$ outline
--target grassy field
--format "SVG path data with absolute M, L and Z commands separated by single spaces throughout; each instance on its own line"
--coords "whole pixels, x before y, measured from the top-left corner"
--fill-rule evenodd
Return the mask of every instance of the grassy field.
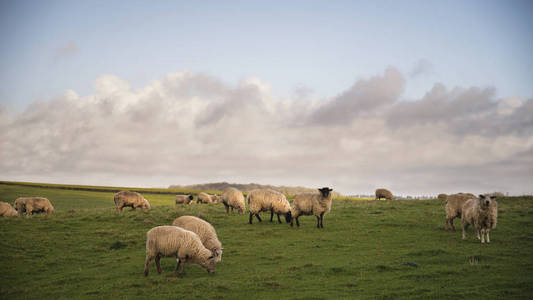
M 125 298 L 184 299 L 242 299 L 257 298 L 279 299 L 418 298 L 533 298 L 533 197 L 501 198 L 498 226 L 491 234 L 492 244 L 480 244 L 470 230 L 468 240 L 462 241 L 459 232 L 444 232 L 444 202 L 437 200 L 415 201 L 368 201 L 334 200 L 331 213 L 324 217 L 324 230 L 315 229 L 315 217 L 302 217 L 300 229 L 269 222 L 247 224 L 248 215 L 225 215 L 223 204 L 174 206 L 172 194 L 145 194 L 154 209 L 150 211 L 127 211 L 119 216 L 115 211 L 111 192 L 71 190 L 0 184 L 0 201 L 11 202 L 19 196 L 43 196 L 50 199 L 57 211 L 53 216 L 37 215 L 30 218 L 0 218 L 0 297 L 8 299 L 70 299 L 74 298 L 109 299 Z M 143 276 L 146 232 L 152 227 L 171 224 L 173 219 L 182 215 L 198 215 L 214 224 L 225 251 L 214 275 L 195 265 L 189 265 L 185 275 L 177 277 L 173 274 L 175 259 L 162 259 L 163 274 L 158 275 L 152 262 L 149 278 Z

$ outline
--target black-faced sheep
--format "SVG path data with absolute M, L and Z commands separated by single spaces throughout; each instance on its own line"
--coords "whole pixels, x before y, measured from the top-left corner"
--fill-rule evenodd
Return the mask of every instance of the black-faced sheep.
M 260 223 L 262 221 L 259 215 L 259 212 L 266 211 L 270 211 L 271 215 L 270 221 L 272 222 L 274 213 L 277 213 L 278 222 L 281 223 L 280 215 L 284 215 L 287 223 L 291 222 L 291 207 L 285 196 L 281 193 L 274 190 L 265 189 L 263 190 L 256 190 L 249 192 L 247 197 L 248 201 L 250 214 L 249 219 L 249 224 L 252 224 L 254 214 Z
M 136 192 L 130 191 L 120 191 L 114 195 L 114 201 L 118 212 L 121 213 L 124 207 L 130 207 L 134 210 L 139 207 L 143 209 L 143 210 L 147 210 L 151 209 L 149 202 L 140 194 Z
M 54 208 L 51 203 L 47 198 L 39 197 L 22 197 L 16 199 L 14 203 L 15 208 L 18 212 L 20 214 L 26 213 L 26 217 L 29 217 L 33 213 L 44 212 L 48 214 L 55 212 Z
M 497 224 L 498 211 L 498 207 L 495 196 L 487 195 L 479 195 L 479 198 L 470 199 L 464 203 L 462 210 L 462 240 L 466 239 L 466 230 L 470 224 L 472 224 L 476 233 L 477 238 L 481 240 L 481 243 L 485 243 L 485 234 L 486 236 L 486 242 L 490 244 L 490 238 L 489 236 L 490 230 L 495 228 Z
M 239 214 L 243 214 L 244 213 L 246 208 L 243 193 L 237 189 L 232 187 L 229 187 L 225 189 L 221 195 L 222 203 L 224 204 L 226 211 L 227 215 L 229 213 L 229 209 L 231 206 L 232 213 L 234 208 L 236 208 L 237 209 Z
M 317 190 L 321 191 L 319 194 L 309 193 L 300 194 L 296 195 L 293 201 L 292 206 L 291 212 L 292 216 L 291 221 L 291 228 L 293 225 L 293 220 L 296 220 L 297 227 L 299 227 L 299 221 L 298 219 L 300 215 L 315 215 L 317 219 L 317 228 L 323 228 L 323 216 L 330 211 L 331 207 L 332 199 L 332 189 L 325 187 Z
M 376 189 L 375 194 L 376 198 L 374 199 L 377 200 L 384 198 L 387 200 L 394 200 L 394 198 L 392 194 L 389 190 L 385 189 Z
M 221 261 L 222 253 L 223 249 L 221 243 L 218 238 L 216 232 L 214 228 L 211 224 L 206 221 L 194 216 L 181 216 L 174 220 L 172 224 L 173 226 L 177 226 L 195 233 L 198 235 L 202 243 L 206 248 L 210 250 L 215 258 L 215 262 Z
M 175 198 L 175 204 L 191 204 L 195 203 L 193 201 L 194 198 L 193 195 L 177 195 Z
M 453 223 L 454 218 L 458 217 L 461 218 L 462 212 L 462 208 L 464 204 L 467 200 L 475 198 L 472 194 L 458 193 L 459 194 L 453 194 L 448 196 L 446 202 L 445 208 L 446 216 L 445 228 L 448 232 L 450 224 L 453 231 L 456 231 Z
M 204 247 L 200 239 L 196 233 L 181 228 L 176 226 L 159 226 L 151 229 L 147 232 L 146 249 L 146 257 L 144 275 L 149 276 L 148 266 L 151 260 L 155 259 L 157 270 L 161 275 L 162 270 L 160 264 L 161 257 L 177 257 L 177 264 L 174 270 L 177 276 L 180 264 L 183 264 L 181 273 L 185 273 L 185 263 L 197 264 L 206 269 L 208 273 L 215 273 L 215 260 L 210 250 Z

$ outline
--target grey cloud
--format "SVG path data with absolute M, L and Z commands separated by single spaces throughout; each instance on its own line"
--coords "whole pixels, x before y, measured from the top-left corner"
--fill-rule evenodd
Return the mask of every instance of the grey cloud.
M 312 186 L 332 185 L 337 191 L 348 193 L 368 193 L 378 187 L 390 187 L 394 192 L 408 194 L 435 193 L 442 191 L 487 191 L 498 190 L 520 193 L 528 190 L 533 175 L 528 167 L 533 160 L 533 99 L 495 99 L 493 89 L 470 88 L 449 90 L 438 84 L 421 99 L 413 102 L 400 101 L 405 79 L 397 70 L 390 68 L 383 75 L 358 81 L 344 93 L 330 99 L 278 99 L 271 94 L 266 83 L 255 80 L 244 81 L 236 85 L 230 85 L 208 75 L 185 72 L 170 74 L 141 89 L 132 91 L 127 83 L 113 76 L 104 76 L 96 81 L 96 94 L 80 97 L 71 91 L 53 99 L 36 102 L 20 113 L 10 112 L 0 108 L 0 169 L 4 180 L 30 180 L 114 185 L 159 185 L 196 183 L 217 180 Z
M 405 80 L 402 74 L 395 68 L 389 67 L 382 76 L 378 76 L 365 80 L 359 80 L 351 87 L 339 95 L 328 101 L 324 105 L 314 112 L 310 119 L 310 124 L 331 125 L 342 125 L 351 122 L 353 119 L 366 113 L 372 113 L 373 110 L 382 106 L 390 105 L 398 100 L 404 88 Z
M 418 59 L 420 60 L 416 61 L 411 70 L 408 74 L 412 78 L 425 75 L 430 75 L 435 72 L 434 71 L 434 65 L 429 61 L 425 59 Z

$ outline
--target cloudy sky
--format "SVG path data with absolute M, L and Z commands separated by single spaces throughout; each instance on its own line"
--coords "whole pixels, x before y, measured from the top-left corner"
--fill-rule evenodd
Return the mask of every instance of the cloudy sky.
M 0 1 L 0 180 L 150 187 L 222 181 L 315 187 L 330 186 L 344 194 L 372 193 L 376 188 L 387 187 L 397 194 L 420 195 L 466 191 L 477 193 L 499 191 L 515 194 L 533 193 L 533 4 L 529 1 L 312 1 L 187 2 L 169 1 Z

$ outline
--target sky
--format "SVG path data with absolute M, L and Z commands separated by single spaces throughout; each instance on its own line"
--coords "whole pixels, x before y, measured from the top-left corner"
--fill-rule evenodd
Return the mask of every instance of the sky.
M 461 192 L 481 193 L 499 191 L 514 194 L 533 194 L 533 4 L 529 1 L 507 1 L 247 1 L 0 1 L 0 179 L 78 184 L 159 187 L 221 181 L 316 187 L 329 186 L 344 194 L 369 194 L 382 186 L 401 196 Z

